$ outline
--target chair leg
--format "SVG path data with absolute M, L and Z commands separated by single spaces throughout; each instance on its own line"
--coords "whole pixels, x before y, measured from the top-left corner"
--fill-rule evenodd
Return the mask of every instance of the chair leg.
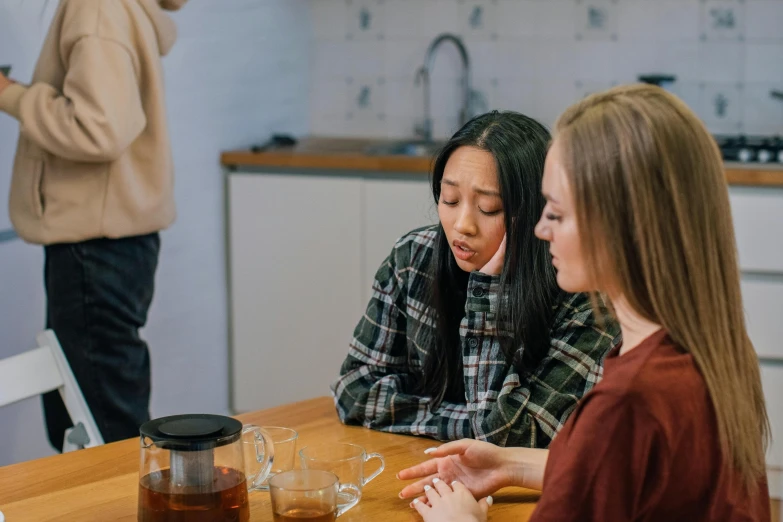
M 46 330 L 37 336 L 38 345 L 50 347 L 63 379 L 63 384 L 59 390 L 66 408 L 72 420 L 77 426 L 82 425 L 82 430 L 85 430 L 86 441 L 85 446 L 90 447 L 104 444 L 102 436 L 92 415 L 59 343 L 53 330 Z M 66 446 L 68 443 L 68 436 L 66 431 Z M 77 444 L 83 439 L 77 439 Z M 63 451 L 67 451 L 64 446 Z
M 71 442 L 69 435 L 73 431 L 74 427 L 72 427 L 65 430 L 64 434 L 63 449 L 63 453 L 65 453 L 81 449 L 79 446 Z
M 69 428 L 65 431 L 63 449 L 63 453 L 84 448 L 91 442 L 89 436 L 83 424 L 80 422 L 73 427 Z

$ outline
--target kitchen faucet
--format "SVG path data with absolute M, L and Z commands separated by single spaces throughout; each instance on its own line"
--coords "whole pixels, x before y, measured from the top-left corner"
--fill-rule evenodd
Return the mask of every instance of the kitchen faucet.
M 458 36 L 448 33 L 443 33 L 435 38 L 431 43 L 428 48 L 423 66 L 417 71 L 416 80 L 416 85 L 423 84 L 424 94 L 424 119 L 422 124 L 416 126 L 415 133 L 420 136 L 427 142 L 432 142 L 433 125 L 431 111 L 431 91 L 430 78 L 436 52 L 440 45 L 445 42 L 450 41 L 457 47 L 462 61 L 463 69 L 461 82 L 463 90 L 463 103 L 459 113 L 459 125 L 466 123 L 469 117 L 469 108 L 471 95 L 470 74 L 470 64 L 467 50 L 462 40 Z

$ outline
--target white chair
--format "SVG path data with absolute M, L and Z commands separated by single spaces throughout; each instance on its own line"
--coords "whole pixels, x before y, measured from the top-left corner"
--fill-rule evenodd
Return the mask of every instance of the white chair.
M 0 407 L 31 397 L 55 390 L 59 391 L 74 426 L 65 432 L 63 452 L 82 448 L 102 445 L 104 442 L 102 437 L 54 332 L 50 330 L 45 330 L 36 336 L 38 347 L 0 361 Z

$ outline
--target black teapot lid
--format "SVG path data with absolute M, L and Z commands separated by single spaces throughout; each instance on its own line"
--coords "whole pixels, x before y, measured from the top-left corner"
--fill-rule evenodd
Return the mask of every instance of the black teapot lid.
M 149 438 L 159 447 L 179 451 L 198 451 L 210 449 L 237 441 L 241 437 L 242 425 L 240 421 L 226 416 L 207 414 L 186 414 L 164 417 L 151 420 L 143 424 L 140 428 L 141 438 Z

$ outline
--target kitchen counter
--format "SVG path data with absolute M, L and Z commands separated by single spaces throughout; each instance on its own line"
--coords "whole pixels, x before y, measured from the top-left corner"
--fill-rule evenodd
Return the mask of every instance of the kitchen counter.
M 300 140 L 296 147 L 270 150 L 257 153 L 247 150 L 226 151 L 221 156 L 221 164 L 229 168 L 246 167 L 277 167 L 301 169 L 352 170 L 388 172 L 409 172 L 426 174 L 430 172 L 432 158 L 396 155 L 392 156 L 370 155 L 365 152 L 369 146 L 383 144 L 385 140 L 342 138 L 311 137 Z M 760 165 L 752 164 L 726 163 L 727 182 L 731 185 L 756 186 L 774 186 L 783 187 L 783 165 L 777 164 Z
M 300 140 L 295 147 L 270 150 L 257 153 L 248 150 L 228 151 L 221 154 L 221 162 L 224 166 L 233 167 L 251 166 L 256 167 L 282 167 L 291 168 L 405 172 L 414 172 L 429 173 L 432 158 L 398 155 L 391 156 L 371 155 L 365 152 L 370 146 L 383 144 L 388 140 L 311 137 Z

